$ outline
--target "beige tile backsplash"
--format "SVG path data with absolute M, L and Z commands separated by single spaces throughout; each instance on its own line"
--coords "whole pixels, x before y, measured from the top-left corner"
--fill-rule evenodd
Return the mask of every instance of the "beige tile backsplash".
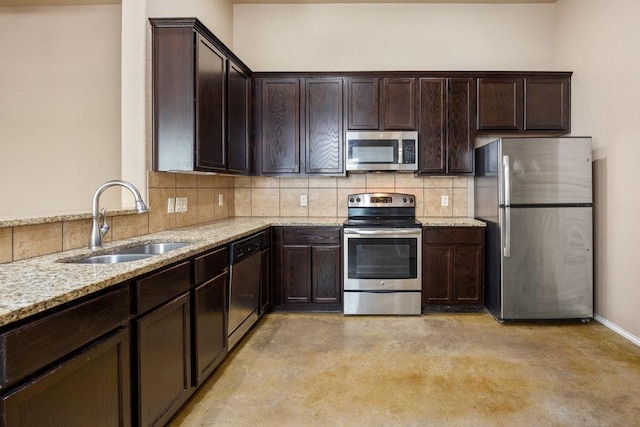
M 235 178 L 212 175 L 203 175 L 157 172 L 148 171 L 148 196 L 147 205 L 150 211 L 145 214 L 110 215 L 107 210 L 107 219 L 110 229 L 103 238 L 104 243 L 166 230 L 209 222 L 234 216 Z M 47 254 L 84 247 L 88 244 L 91 222 L 90 218 L 30 225 L 0 228 L 0 264 Z M 188 208 L 186 213 L 167 213 L 167 198 L 186 197 Z M 222 206 L 218 205 L 219 195 L 222 195 Z M 274 185 L 266 181 L 266 185 Z
M 345 217 L 347 213 L 346 201 L 349 194 L 378 191 L 407 193 L 416 195 L 418 217 L 468 217 L 468 187 L 472 178 L 462 177 L 415 177 L 411 174 L 354 174 L 347 177 L 304 177 L 288 178 L 266 177 L 230 177 L 215 175 L 186 174 L 148 171 L 148 201 L 149 213 L 107 216 L 111 228 L 102 241 L 109 242 L 151 233 L 236 217 L 266 216 L 309 217 Z M 0 264 L 86 246 L 90 228 L 90 219 L 81 219 L 40 224 L 0 228 Z M 167 198 L 186 197 L 188 206 L 187 213 L 167 213 Z M 442 195 L 449 196 L 449 206 L 441 206 Z M 301 195 L 307 196 L 307 206 L 300 206 Z
M 354 174 L 344 178 L 315 177 L 303 178 L 253 177 L 235 178 L 235 216 L 242 217 L 255 216 L 330 217 L 347 215 L 346 201 L 349 194 L 380 191 L 415 194 L 417 215 L 425 217 L 468 217 L 468 186 L 470 177 L 415 177 L 411 174 L 381 173 L 383 174 Z M 308 207 L 300 206 L 300 195 L 307 195 Z M 440 205 L 443 194 L 449 197 L 449 205 L 445 207 Z

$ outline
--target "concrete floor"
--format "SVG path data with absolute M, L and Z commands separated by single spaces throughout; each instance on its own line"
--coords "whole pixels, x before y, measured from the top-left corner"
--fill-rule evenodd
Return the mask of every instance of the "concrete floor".
M 640 426 L 640 348 L 597 323 L 528 324 L 500 324 L 486 314 L 427 314 L 420 317 L 344 317 L 340 314 L 274 313 L 267 315 L 236 349 L 198 393 L 172 422 L 173 426 L 561 426 Z

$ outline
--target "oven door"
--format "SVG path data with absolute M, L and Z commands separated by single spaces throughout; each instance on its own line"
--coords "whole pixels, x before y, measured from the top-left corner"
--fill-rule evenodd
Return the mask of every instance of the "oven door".
M 421 290 L 421 240 L 422 232 L 421 228 L 394 229 L 390 228 L 344 228 L 344 291 L 394 291 Z

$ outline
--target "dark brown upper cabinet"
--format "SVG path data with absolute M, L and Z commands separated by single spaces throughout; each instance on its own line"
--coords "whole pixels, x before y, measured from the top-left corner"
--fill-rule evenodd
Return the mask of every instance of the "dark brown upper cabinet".
M 415 130 L 416 104 L 416 78 L 383 78 L 384 120 L 384 130 Z
M 548 133 L 561 134 L 570 132 L 570 83 L 571 73 L 519 73 L 511 76 L 502 76 L 480 77 L 477 81 L 477 131 L 488 133 L 496 131 L 511 133 Z
M 379 129 L 379 78 L 350 78 L 348 82 L 348 128 L 351 130 L 375 130 Z
M 267 79 L 256 79 L 257 99 L 258 110 L 255 115 L 258 122 L 256 136 L 258 159 L 256 163 L 260 166 L 259 174 L 291 174 L 300 172 L 300 138 L 301 134 L 300 123 L 300 78 L 269 78 Z
M 343 125 L 343 96 L 344 78 L 306 78 L 305 83 L 305 98 L 306 102 L 305 115 L 305 126 L 306 174 L 340 174 L 344 172 Z
M 312 77 L 271 76 L 254 78 L 254 104 L 255 162 L 255 173 L 266 175 L 288 175 L 292 174 L 309 175 L 344 175 L 344 150 L 343 146 L 344 130 L 344 79 L 332 77 Z
M 473 173 L 474 105 L 474 78 L 421 78 L 419 82 L 420 100 L 420 107 L 418 120 L 419 138 L 419 174 L 453 174 L 460 175 Z
M 348 81 L 348 129 L 353 130 L 416 130 L 416 79 L 408 77 L 386 77 L 382 78 L 374 77 L 350 77 Z
M 525 109 L 524 130 L 557 130 L 565 132 L 569 132 L 571 128 L 570 119 L 570 89 L 571 81 L 569 77 L 557 78 L 542 78 L 530 77 L 524 79 Z
M 197 19 L 189 18 L 151 19 L 153 38 L 153 169 L 161 171 L 189 171 L 226 172 L 244 174 L 249 173 L 249 86 L 250 70 L 204 26 Z
M 250 174 L 250 123 L 251 89 L 250 78 L 244 69 L 233 60 L 229 60 L 228 65 L 228 125 L 227 136 L 228 158 L 228 171 L 239 174 Z
M 479 78 L 477 84 L 477 130 L 521 130 L 523 126 L 523 78 Z

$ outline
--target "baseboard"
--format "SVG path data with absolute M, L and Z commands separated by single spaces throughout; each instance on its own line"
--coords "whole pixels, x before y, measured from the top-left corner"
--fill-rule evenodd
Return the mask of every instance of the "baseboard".
M 621 328 L 617 325 L 600 316 L 596 314 L 593 319 L 602 324 L 609 329 L 624 337 L 638 346 L 640 346 L 640 338 L 632 334 Z

